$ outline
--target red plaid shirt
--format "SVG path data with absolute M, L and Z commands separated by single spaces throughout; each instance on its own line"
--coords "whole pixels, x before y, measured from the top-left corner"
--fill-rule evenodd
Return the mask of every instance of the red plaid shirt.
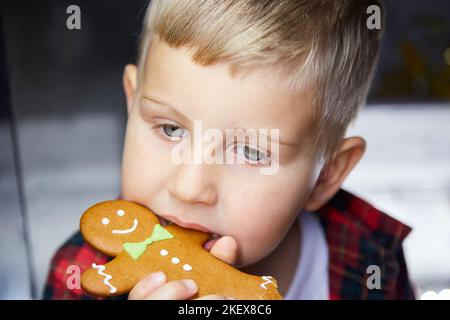
M 359 198 L 341 189 L 328 203 L 317 212 L 319 216 L 326 235 L 329 252 L 329 273 L 330 299 L 414 299 L 414 294 L 409 280 L 401 243 L 411 230 L 409 227 L 390 217 Z M 68 289 L 66 283 L 70 274 L 65 272 L 70 265 L 77 265 L 83 271 L 91 267 L 92 263 L 103 264 L 111 259 L 95 250 L 86 243 L 78 232 L 57 251 L 53 259 L 44 293 L 44 299 L 96 299 L 81 289 Z M 367 268 L 372 265 L 380 266 L 381 274 L 381 289 L 368 289 L 367 280 L 371 274 Z M 113 299 L 126 299 L 125 295 Z

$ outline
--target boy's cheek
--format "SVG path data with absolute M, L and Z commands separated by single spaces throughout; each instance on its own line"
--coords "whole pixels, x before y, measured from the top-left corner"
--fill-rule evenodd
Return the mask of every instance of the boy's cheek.
M 122 169 L 122 195 L 127 197 L 127 200 L 135 201 L 146 205 L 149 200 L 155 197 L 156 190 L 163 190 L 162 184 L 158 181 L 158 177 L 156 167 L 152 166 L 148 166 L 138 163 L 133 163 L 131 164 L 125 164 Z
M 266 239 L 258 239 L 252 238 L 254 239 L 246 239 L 241 241 L 237 241 L 238 245 L 238 257 L 236 263 L 237 266 L 242 268 L 255 263 L 259 261 L 269 255 L 273 248 L 273 244 L 270 243 L 270 240 Z
M 256 262 L 268 255 L 277 245 L 283 237 L 282 236 L 283 232 L 282 227 L 280 224 L 273 225 L 269 220 L 262 221 L 256 218 L 251 219 L 249 218 L 248 223 L 240 219 L 238 223 L 234 222 L 228 235 L 234 238 L 238 245 L 238 263 L 248 265 Z
M 149 186 L 160 185 L 159 180 L 163 180 L 170 168 L 170 162 L 167 161 L 167 155 L 161 150 L 161 146 L 156 143 L 155 139 L 152 139 L 151 134 L 145 130 L 139 130 L 139 128 L 128 128 L 127 136 L 125 143 L 122 167 L 122 183 L 128 187 L 130 185 L 140 186 L 144 185 L 145 188 L 144 190 L 148 190 L 148 186 L 145 187 L 147 183 Z M 128 181 L 133 182 L 129 184 L 124 183 Z
M 158 165 L 155 159 L 151 159 L 151 155 L 149 156 L 143 155 L 142 150 L 136 150 L 136 151 L 128 149 L 128 153 L 124 157 L 122 167 L 122 177 L 121 181 L 122 195 L 129 200 L 139 202 L 144 204 L 154 196 L 155 189 L 160 189 L 163 187 L 160 181 L 159 181 L 164 169 L 161 165 Z

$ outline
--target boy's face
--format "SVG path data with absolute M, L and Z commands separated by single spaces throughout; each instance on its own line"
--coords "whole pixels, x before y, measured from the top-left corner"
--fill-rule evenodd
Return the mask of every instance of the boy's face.
M 122 180 L 122 193 L 123 199 L 141 203 L 163 218 L 187 224 L 196 224 L 212 232 L 233 237 L 238 243 L 237 266 L 243 267 L 255 263 L 269 254 L 283 239 L 310 194 L 318 175 L 315 156 L 315 149 L 311 142 L 312 134 L 312 108 L 306 94 L 282 90 L 270 70 L 259 69 L 243 79 L 229 77 L 227 64 L 217 64 L 205 67 L 194 64 L 185 49 L 173 49 L 155 39 L 149 49 L 141 95 L 135 95 L 135 103 L 130 104 L 123 159 Z M 246 163 L 242 164 L 178 164 L 173 161 L 172 150 L 183 139 L 194 139 L 194 124 L 196 120 L 202 123 L 203 131 L 212 128 L 223 130 L 228 129 L 279 129 L 279 145 L 272 141 L 273 150 L 278 149 L 278 171 L 272 175 L 262 175 L 260 169 L 267 164 L 270 157 L 267 150 L 253 146 L 248 150 L 245 141 L 237 141 L 225 146 L 223 153 L 231 152 Z M 173 107 L 156 102 L 163 101 Z

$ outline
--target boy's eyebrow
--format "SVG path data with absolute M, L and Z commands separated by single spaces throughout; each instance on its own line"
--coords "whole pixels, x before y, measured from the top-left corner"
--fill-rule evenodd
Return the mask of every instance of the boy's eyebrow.
M 143 95 L 143 98 L 152 102 L 158 104 L 167 108 L 172 112 L 176 114 L 186 120 L 189 120 L 189 118 L 182 113 L 176 108 L 170 104 L 166 102 L 149 96 Z
M 143 98 L 152 102 L 158 104 L 167 108 L 172 112 L 185 119 L 185 120 L 189 120 L 190 119 L 183 114 L 176 108 L 167 102 L 162 100 L 156 99 L 156 98 L 145 95 L 143 95 Z M 278 142 L 282 145 L 284 145 L 293 148 L 299 148 L 300 144 L 293 142 L 291 142 L 283 141 L 279 138 Z M 235 129 L 239 129 L 248 130 L 246 129 L 241 127 L 233 128 Z M 271 140 L 269 135 L 266 135 L 269 140 Z
M 300 144 L 293 142 L 282 141 L 279 137 L 278 140 L 279 144 L 284 145 L 288 147 L 295 148 L 299 148 L 300 146 Z M 263 132 L 259 133 L 264 136 L 271 142 L 272 142 L 271 134 L 271 130 L 273 129 L 268 129 L 268 134 L 264 134 Z M 247 129 L 240 127 L 234 129 L 240 129 L 246 131 L 247 131 Z

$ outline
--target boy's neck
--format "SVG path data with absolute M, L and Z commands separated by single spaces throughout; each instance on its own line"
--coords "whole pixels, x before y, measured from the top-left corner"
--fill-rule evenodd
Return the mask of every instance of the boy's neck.
M 278 289 L 281 294 L 285 295 L 288 291 L 296 271 L 300 253 L 301 246 L 300 245 L 301 237 L 299 225 L 297 219 L 292 225 L 285 237 L 275 250 L 266 257 L 258 262 L 242 269 L 245 272 L 257 275 L 270 275 L 277 279 Z

